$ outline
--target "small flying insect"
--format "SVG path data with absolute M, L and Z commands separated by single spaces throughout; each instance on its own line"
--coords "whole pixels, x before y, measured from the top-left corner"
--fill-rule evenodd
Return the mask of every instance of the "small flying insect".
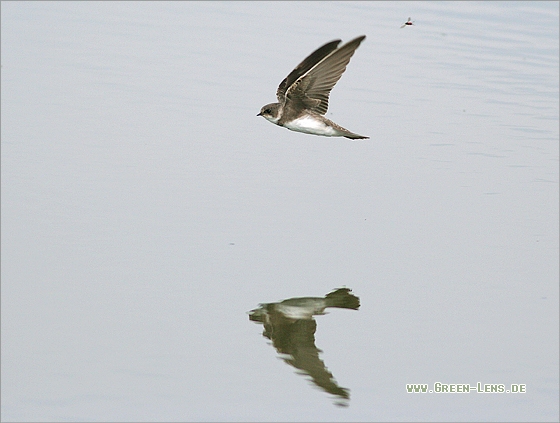
M 403 25 L 402 24 L 400 28 L 404 28 L 406 26 L 414 25 L 413 21 L 411 21 L 411 17 L 409 17 L 407 23 L 406 21 Z

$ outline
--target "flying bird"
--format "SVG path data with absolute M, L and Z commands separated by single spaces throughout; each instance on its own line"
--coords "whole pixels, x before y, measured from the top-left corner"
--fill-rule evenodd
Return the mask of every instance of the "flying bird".
M 361 36 L 339 47 L 341 40 L 334 40 L 317 49 L 306 58 L 280 83 L 276 94 L 279 102 L 263 106 L 257 116 L 261 116 L 273 123 L 291 130 L 304 133 L 332 137 L 345 137 L 351 139 L 366 139 L 370 137 L 354 133 L 331 121 L 324 116 L 328 109 L 329 94 L 342 75 L 355 51 L 366 36 Z

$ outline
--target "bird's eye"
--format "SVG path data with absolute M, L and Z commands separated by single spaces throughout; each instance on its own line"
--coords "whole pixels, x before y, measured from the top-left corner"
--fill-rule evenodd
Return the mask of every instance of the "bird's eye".
M 264 112 L 264 113 L 269 114 L 271 113 L 271 110 L 270 109 L 266 109 Z

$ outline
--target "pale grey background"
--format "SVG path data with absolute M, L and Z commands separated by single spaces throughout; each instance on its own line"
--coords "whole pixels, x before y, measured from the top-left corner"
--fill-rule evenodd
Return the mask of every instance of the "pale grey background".
M 1 107 L 2 421 L 380 420 L 481 420 L 558 421 L 558 253 L 558 142 L 559 2 L 440 3 L 320 2 L 299 3 L 140 2 L 1 2 Z M 278 358 L 246 313 L 259 304 L 296 296 L 321 295 L 345 284 L 363 301 L 360 311 L 336 310 L 317 319 L 316 343 L 340 385 L 351 390 L 350 406 L 343 410 Z M 274 101 L 277 84 L 309 53 L 335 37 L 347 41 L 362 34 L 368 35 L 332 93 L 328 118 L 371 139 L 359 142 L 294 133 L 255 116 L 262 105 Z M 527 394 L 406 394 L 405 383 L 525 383 Z M 410 15 L 417 25 L 399 29 Z

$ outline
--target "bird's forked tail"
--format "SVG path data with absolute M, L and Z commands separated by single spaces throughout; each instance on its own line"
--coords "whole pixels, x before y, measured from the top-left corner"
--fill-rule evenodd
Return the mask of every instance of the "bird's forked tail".
M 357 310 L 360 305 L 360 299 L 351 293 L 351 289 L 345 288 L 340 288 L 326 295 L 325 299 L 327 304 L 326 307 L 331 307 L 351 309 Z

